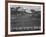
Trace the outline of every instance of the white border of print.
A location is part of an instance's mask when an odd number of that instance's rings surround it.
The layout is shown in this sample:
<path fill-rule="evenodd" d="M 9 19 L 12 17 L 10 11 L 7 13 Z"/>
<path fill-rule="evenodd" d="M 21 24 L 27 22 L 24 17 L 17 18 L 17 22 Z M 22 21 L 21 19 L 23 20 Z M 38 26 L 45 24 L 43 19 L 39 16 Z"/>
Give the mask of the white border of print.
<path fill-rule="evenodd" d="M 20 34 L 31 33 L 42 33 L 43 31 L 43 5 L 39 4 L 41 5 L 37 4 L 26 4 L 14 3 L 8 3 L 8 32 L 9 36 L 11 34 Z M 10 29 L 10 5 L 22 5 L 33 6 L 41 6 L 41 30 L 37 31 L 28 31 L 16 32 L 11 32 Z"/>

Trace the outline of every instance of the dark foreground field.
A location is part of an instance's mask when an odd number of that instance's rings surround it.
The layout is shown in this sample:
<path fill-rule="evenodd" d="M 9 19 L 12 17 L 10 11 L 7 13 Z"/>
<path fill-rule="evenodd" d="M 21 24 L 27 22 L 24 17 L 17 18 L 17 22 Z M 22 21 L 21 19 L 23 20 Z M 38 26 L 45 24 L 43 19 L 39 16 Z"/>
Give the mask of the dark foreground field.
<path fill-rule="evenodd" d="M 11 31 L 29 31 L 40 30 L 40 18 L 39 18 L 32 16 L 23 15 L 19 16 L 12 15 L 11 18 Z"/>

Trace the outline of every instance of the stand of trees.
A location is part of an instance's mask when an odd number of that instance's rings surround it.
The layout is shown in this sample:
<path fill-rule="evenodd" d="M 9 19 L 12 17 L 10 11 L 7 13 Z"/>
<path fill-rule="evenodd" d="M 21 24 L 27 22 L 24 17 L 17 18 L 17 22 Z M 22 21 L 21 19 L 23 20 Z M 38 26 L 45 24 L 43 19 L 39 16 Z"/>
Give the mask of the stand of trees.
<path fill-rule="evenodd" d="M 15 8 L 11 8 L 11 14 L 15 14 L 16 15 L 20 14 L 23 15 L 28 14 L 34 16 L 32 17 L 40 18 L 41 14 L 40 16 L 41 11 L 36 11 L 33 9 L 31 9 L 31 12 L 33 13 L 27 13 L 26 10 L 22 11 L 18 11 L 18 9 L 22 8 L 21 7 L 17 7 Z"/>
<path fill-rule="evenodd" d="M 41 11 L 36 11 L 32 9 L 31 12 L 32 10 L 32 16 L 38 18 L 42 17 L 41 16 Z"/>

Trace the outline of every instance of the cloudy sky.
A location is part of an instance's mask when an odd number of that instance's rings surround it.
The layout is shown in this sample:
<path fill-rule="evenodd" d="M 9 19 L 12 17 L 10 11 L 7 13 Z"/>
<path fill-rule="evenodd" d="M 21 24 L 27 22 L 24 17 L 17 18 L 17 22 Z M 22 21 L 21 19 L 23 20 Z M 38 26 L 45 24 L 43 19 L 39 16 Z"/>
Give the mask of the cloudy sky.
<path fill-rule="evenodd" d="M 32 13 L 31 10 L 32 9 L 36 10 L 37 11 L 41 11 L 41 6 L 32 6 L 20 5 L 11 5 L 11 7 L 15 8 L 18 7 L 22 7 L 18 10 L 23 11 L 21 10 L 26 9 L 26 12 L 31 13 Z"/>

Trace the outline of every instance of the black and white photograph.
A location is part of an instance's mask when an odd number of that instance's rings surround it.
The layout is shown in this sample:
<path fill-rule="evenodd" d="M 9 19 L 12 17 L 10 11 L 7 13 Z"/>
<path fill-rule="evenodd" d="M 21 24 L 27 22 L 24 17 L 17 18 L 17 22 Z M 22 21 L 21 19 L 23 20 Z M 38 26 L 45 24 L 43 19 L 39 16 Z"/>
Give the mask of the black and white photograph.
<path fill-rule="evenodd" d="M 11 9 L 10 7 L 11 11 L 10 9 L 11 13 L 9 14 L 11 14 L 10 18 L 12 19 L 10 19 L 11 23 L 11 32 L 18 31 L 35 31 L 33 30 L 37 31 L 35 30 L 40 30 L 40 25 L 41 27 L 40 23 L 41 19 L 41 9 L 40 11 L 41 7 L 39 6 L 28 6 L 18 5 L 14 6 L 16 5 L 12 5 Z M 34 9 L 33 10 L 33 8 L 34 8 Z"/>
<path fill-rule="evenodd" d="M 18 3 L 8 3 L 8 34 L 20 34 L 33 33 L 42 33 L 43 31 L 43 5 L 41 4 L 30 4 Z"/>

